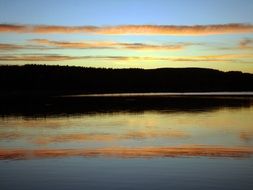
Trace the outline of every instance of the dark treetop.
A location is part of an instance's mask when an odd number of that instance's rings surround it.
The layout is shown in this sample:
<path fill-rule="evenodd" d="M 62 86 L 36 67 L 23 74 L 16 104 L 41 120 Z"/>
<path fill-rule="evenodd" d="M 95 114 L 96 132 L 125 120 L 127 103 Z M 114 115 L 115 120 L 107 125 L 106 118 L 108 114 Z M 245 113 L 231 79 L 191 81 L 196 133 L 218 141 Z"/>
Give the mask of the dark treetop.
<path fill-rule="evenodd" d="M 9 93 L 16 93 L 63 94 L 90 93 L 136 92 L 200 92 L 223 91 L 253 91 L 253 74 L 231 71 L 233 72 L 224 72 L 212 69 L 194 68 L 176 68 L 146 69 L 115 69 L 93 68 L 62 66 L 30 65 L 26 65 L 22 66 L 0 66 L 0 81 L 2 94 Z"/>
<path fill-rule="evenodd" d="M 0 82 L 1 86 L 0 93 L 0 115 L 14 115 L 18 114 L 30 116 L 38 115 L 67 114 L 102 112 L 127 111 L 159 110 L 186 111 L 211 110 L 226 106 L 233 107 L 250 106 L 253 98 L 245 97 L 199 96 L 153 96 L 125 97 L 121 96 L 117 97 L 87 97 L 61 96 L 70 94 L 136 92 L 199 92 L 222 91 L 253 91 L 253 75 L 239 72 L 223 72 L 211 69 L 191 68 L 174 68 L 152 69 L 148 70 L 140 69 L 112 69 L 57 66 L 29 65 L 23 66 L 0 66 Z"/>

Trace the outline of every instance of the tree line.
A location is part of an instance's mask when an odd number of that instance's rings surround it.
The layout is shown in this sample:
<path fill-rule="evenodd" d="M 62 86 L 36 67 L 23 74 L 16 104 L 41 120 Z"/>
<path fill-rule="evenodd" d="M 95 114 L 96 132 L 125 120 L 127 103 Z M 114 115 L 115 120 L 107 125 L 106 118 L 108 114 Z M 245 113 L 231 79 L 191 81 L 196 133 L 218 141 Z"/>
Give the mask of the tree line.
<path fill-rule="evenodd" d="M 68 94 L 75 93 L 90 93 L 135 92 L 199 92 L 222 91 L 253 91 L 253 74 L 239 72 L 239 71 L 224 72 L 212 69 L 196 68 L 170 68 L 148 69 L 121 69 L 99 68 L 93 68 L 70 66 L 26 65 L 25 65 L 23 66 L 0 66 L 0 82 L 1 86 L 0 91 L 5 92 L 26 92 L 59 93 L 64 93 Z"/>

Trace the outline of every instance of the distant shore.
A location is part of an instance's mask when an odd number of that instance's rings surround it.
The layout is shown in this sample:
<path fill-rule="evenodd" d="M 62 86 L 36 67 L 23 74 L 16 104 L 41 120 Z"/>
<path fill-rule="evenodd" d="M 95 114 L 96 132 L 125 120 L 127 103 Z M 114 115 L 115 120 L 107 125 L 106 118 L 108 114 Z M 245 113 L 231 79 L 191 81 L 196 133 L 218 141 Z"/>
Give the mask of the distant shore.
<path fill-rule="evenodd" d="M 61 97 L 136 97 L 155 96 L 253 96 L 253 91 L 251 92 L 155 92 L 137 93 L 114 93 L 96 94 L 84 94 L 68 95 L 64 95 Z"/>
<path fill-rule="evenodd" d="M 23 66 L 0 66 L 0 115 L 27 115 L 74 114 L 122 111 L 129 111 L 133 112 L 138 111 L 154 110 L 189 111 L 208 110 L 219 109 L 223 107 L 251 107 L 253 98 L 253 74 L 238 72 L 224 72 L 212 69 L 194 68 L 174 68 L 152 69 L 147 70 L 141 69 L 111 69 L 57 66 L 32 65 L 27 65 Z"/>
<path fill-rule="evenodd" d="M 196 68 L 171 68 L 149 69 L 116 69 L 94 68 L 59 66 L 33 65 L 25 65 L 23 66 L 0 66 L 0 82 L 1 86 L 0 91 L 1 96 L 42 96 L 69 95 L 92 94 L 130 94 L 157 93 L 179 93 L 182 95 L 195 95 L 192 93 L 205 93 L 217 95 L 225 93 L 233 93 L 241 95 L 243 93 L 246 95 L 253 92 L 253 74 L 239 72 L 239 71 L 224 72 L 212 69 Z"/>
<path fill-rule="evenodd" d="M 47 96 L 49 97 L 41 96 L 12 96 L 0 98 L 0 115 L 5 116 L 16 115 L 32 117 L 42 117 L 62 115 L 70 115 L 106 113 L 123 112 L 142 112 L 147 111 L 170 112 L 196 112 L 211 111 L 228 107 L 237 109 L 238 108 L 253 106 L 253 94 L 241 95 L 220 95 L 222 94 L 216 95 L 149 95 L 143 96 L 139 95 L 125 96 L 114 94 L 113 96 L 105 95 L 97 96 L 99 95 L 91 96 L 93 95 L 81 96 Z"/>

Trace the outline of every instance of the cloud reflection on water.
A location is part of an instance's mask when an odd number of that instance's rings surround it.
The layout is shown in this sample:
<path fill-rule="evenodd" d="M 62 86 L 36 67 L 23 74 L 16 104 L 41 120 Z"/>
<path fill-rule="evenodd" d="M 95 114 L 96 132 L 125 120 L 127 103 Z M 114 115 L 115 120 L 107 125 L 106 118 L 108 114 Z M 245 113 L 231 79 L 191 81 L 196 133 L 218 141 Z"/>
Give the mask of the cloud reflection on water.
<path fill-rule="evenodd" d="M 7 159 L 34 159 L 38 158 L 40 159 L 44 158 L 67 157 L 79 156 L 86 157 L 95 157 L 99 156 L 108 157 L 131 158 L 144 158 L 167 157 L 220 157 L 241 158 L 250 157 L 253 153 L 253 148 L 249 147 L 233 147 L 211 146 L 207 146 L 185 145 L 187 146 L 169 147 L 134 147 L 136 148 L 124 147 L 101 148 L 93 149 L 39 149 L 35 150 L 21 149 L 0 149 L 0 159 L 4 160 Z"/>
<path fill-rule="evenodd" d="M 100 112 L 96 114 L 83 114 L 58 116 L 32 117 L 7 116 L 0 119 L 0 155 L 1 159 L 23 159 L 53 157 L 78 156 L 105 156 L 124 157 L 128 158 L 135 157 L 176 157 L 181 156 L 186 157 L 190 156 L 221 157 L 246 157 L 252 155 L 253 139 L 252 117 L 253 109 L 252 104 L 240 104 L 236 107 L 225 106 L 226 99 L 223 96 L 221 107 L 195 112 L 191 111 L 181 111 L 185 108 L 182 103 L 178 100 L 172 105 L 177 107 L 176 111 L 167 111 L 163 109 L 144 109 L 140 112 Z M 203 101 L 200 97 L 189 104 L 192 106 Z M 243 103 L 245 99 L 240 101 L 237 99 L 234 101 Z M 203 108 L 202 103 L 198 106 Z M 187 103 L 187 98 L 183 102 Z M 203 105 L 207 105 L 205 100 Z M 215 104 L 220 105 L 215 100 Z M 175 103 L 180 103 L 180 107 Z M 213 105 L 211 101 L 208 105 Z"/>

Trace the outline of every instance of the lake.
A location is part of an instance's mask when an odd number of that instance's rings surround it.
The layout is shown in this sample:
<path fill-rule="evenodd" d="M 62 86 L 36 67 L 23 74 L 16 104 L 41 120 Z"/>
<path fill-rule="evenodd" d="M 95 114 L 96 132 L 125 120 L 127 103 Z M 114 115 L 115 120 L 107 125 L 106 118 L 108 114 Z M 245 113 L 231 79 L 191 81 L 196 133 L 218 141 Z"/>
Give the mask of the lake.
<path fill-rule="evenodd" d="M 214 94 L 215 96 L 202 96 L 186 97 L 179 94 L 167 94 L 166 97 L 151 100 L 141 96 L 128 98 L 116 97 L 91 97 L 70 97 L 61 104 L 60 109 L 55 109 L 58 104 L 52 108 L 38 110 L 31 106 L 21 109 L 18 105 L 18 111 L 14 111 L 14 106 L 5 113 L 1 109 L 0 126 L 0 189 L 4 190 L 13 189 L 97 189 L 230 189 L 253 189 L 253 105 L 252 96 L 221 94 Z M 81 103 L 72 104 L 76 98 Z M 93 106 L 94 102 L 97 102 L 97 106 Z"/>

